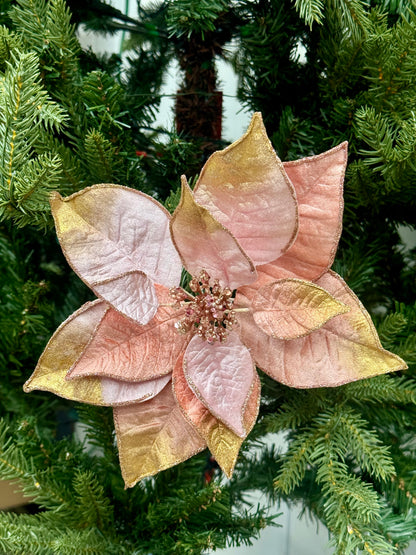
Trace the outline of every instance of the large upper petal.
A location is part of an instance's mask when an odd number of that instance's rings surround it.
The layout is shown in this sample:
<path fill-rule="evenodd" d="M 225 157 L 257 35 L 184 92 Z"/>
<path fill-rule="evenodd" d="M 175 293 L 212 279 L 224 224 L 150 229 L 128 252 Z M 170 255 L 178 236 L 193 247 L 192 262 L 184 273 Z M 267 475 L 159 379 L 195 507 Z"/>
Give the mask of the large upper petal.
<path fill-rule="evenodd" d="M 114 408 L 114 417 L 119 453 L 120 464 L 126 487 L 132 487 L 141 479 L 173 466 L 191 457 L 206 447 L 205 442 L 191 424 L 186 421 L 173 395 L 170 383 L 156 397 L 143 403 L 126 405 Z"/>
<path fill-rule="evenodd" d="M 97 376 L 111 378 L 128 382 L 139 382 L 163 376 L 171 373 L 177 358 L 184 348 L 189 339 L 188 335 L 179 334 L 174 325 L 184 315 L 184 310 L 173 308 L 168 289 L 156 284 L 160 305 L 154 318 L 147 325 L 140 325 L 131 321 L 113 309 L 109 309 L 95 329 L 85 349 L 68 374 L 69 379 L 91 376 Z"/>
<path fill-rule="evenodd" d="M 220 223 L 230 230 L 256 265 L 270 262 L 281 256 L 288 248 L 295 238 L 297 230 L 297 204 L 293 186 L 288 178 L 281 162 L 275 153 L 267 135 L 260 113 L 255 113 L 245 135 L 222 151 L 215 152 L 208 160 L 202 170 L 195 189 L 195 200 L 210 211 Z"/>
<path fill-rule="evenodd" d="M 206 270 L 212 279 L 217 279 L 222 285 L 235 289 L 240 285 L 253 282 L 256 278 L 254 265 L 232 234 L 220 223 L 215 219 L 209 211 L 195 202 L 192 192 L 183 176 L 182 179 L 182 195 L 181 200 L 172 217 L 170 225 L 173 242 L 181 256 L 184 266 L 192 276 L 198 276 L 202 270 Z"/>
<path fill-rule="evenodd" d="M 290 162 L 285 162 L 283 166 L 295 187 L 298 201 L 299 217 L 299 225 L 298 234 L 294 243 L 288 251 L 271 263 L 257 267 L 258 281 L 252 286 L 256 289 L 267 282 L 287 277 L 296 277 L 314 282 L 331 267 L 335 256 L 342 227 L 343 201 L 343 183 L 347 159 L 347 143 L 345 142 L 336 147 L 319 155 Z"/>
<path fill-rule="evenodd" d="M 253 382 L 255 370 L 250 353 L 235 332 L 230 332 L 225 342 L 217 342 L 210 344 L 197 335 L 193 336 L 186 349 L 183 363 L 184 373 L 188 383 L 193 392 L 215 417 L 221 421 L 237 435 L 244 438 L 246 434 L 243 415 L 249 398 Z"/>
<path fill-rule="evenodd" d="M 264 333 L 256 324 L 251 313 L 238 313 L 238 319 L 241 327 L 240 332 L 242 339 L 249 349 L 257 365 L 274 379 L 289 386 L 301 388 L 336 386 L 360 379 L 407 368 L 405 362 L 398 356 L 382 348 L 379 338 L 369 315 L 355 295 L 338 274 L 328 271 L 316 283 L 350 308 L 349 312 L 334 317 L 319 329 L 304 337 L 287 341 L 274 338 Z M 243 304 L 243 294 L 239 300 Z"/>
<path fill-rule="evenodd" d="M 112 379 L 101 379 L 94 377 L 87 377 L 70 381 L 65 380 L 68 371 L 85 350 L 93 334 L 107 313 L 113 310 L 103 301 L 97 300 L 85 304 L 65 321 L 56 331 L 50 340 L 40 358 L 36 369 L 24 386 L 24 391 L 42 390 L 49 391 L 67 399 L 99 405 L 117 405 L 149 399 L 158 393 L 166 384 L 171 377 L 163 377 L 136 384 L 128 384 Z"/>
<path fill-rule="evenodd" d="M 74 270 L 97 295 L 106 300 L 115 308 L 139 323 L 147 323 L 153 316 L 157 308 L 157 300 L 153 285 L 153 281 L 169 287 L 179 285 L 181 273 L 181 262 L 171 240 L 169 229 L 170 214 L 152 198 L 140 192 L 122 186 L 107 184 L 102 184 L 87 188 L 64 199 L 56 192 L 51 197 L 51 205 L 58 237 L 67 260 Z"/>

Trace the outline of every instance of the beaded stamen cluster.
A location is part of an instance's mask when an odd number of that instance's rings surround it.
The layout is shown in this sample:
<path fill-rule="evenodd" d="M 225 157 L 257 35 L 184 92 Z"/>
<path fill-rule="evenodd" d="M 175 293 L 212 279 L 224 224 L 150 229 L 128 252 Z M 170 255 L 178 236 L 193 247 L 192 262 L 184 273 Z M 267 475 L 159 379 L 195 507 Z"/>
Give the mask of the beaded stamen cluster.
<path fill-rule="evenodd" d="M 212 280 L 206 271 L 202 270 L 197 278 L 193 277 L 188 286 L 195 295 L 193 296 L 180 287 L 170 288 L 170 294 L 177 306 L 185 306 L 185 316 L 174 325 L 180 333 L 187 333 L 192 330 L 202 338 L 211 344 L 217 341 L 224 342 L 228 333 L 236 322 L 235 314 L 232 308 L 233 304 L 232 291 L 227 287 L 222 287 L 216 279 Z"/>

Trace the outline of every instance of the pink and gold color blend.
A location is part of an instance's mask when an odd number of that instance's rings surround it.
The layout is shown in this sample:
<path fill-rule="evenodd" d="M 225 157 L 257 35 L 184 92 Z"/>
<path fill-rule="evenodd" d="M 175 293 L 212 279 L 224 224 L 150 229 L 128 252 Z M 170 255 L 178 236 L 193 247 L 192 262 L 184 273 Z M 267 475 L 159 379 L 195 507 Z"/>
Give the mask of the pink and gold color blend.
<path fill-rule="evenodd" d="M 383 349 L 369 315 L 342 278 L 330 270 L 341 232 L 343 179 L 347 160 L 347 144 L 342 144 L 320 155 L 283 164 L 277 157 L 268 138 L 260 114 L 255 114 L 246 135 L 224 150 L 213 154 L 205 165 L 193 192 L 182 177 L 182 198 L 172 217 L 157 201 L 139 192 L 118 185 L 104 184 L 91 187 L 64 199 L 57 192 L 50 198 L 59 241 L 71 267 L 97 295 L 98 299 L 83 306 L 61 325 L 50 340 L 31 378 L 25 383 L 25 391 L 46 390 L 69 399 L 99 405 L 113 405 L 121 469 L 127 487 L 191 457 L 208 446 L 224 473 L 231 476 L 240 447 L 256 421 L 260 398 L 260 382 L 255 366 L 282 384 L 299 388 L 327 387 L 406 368 L 401 358 Z M 192 277 L 187 292 L 180 287 L 183 266 Z"/>

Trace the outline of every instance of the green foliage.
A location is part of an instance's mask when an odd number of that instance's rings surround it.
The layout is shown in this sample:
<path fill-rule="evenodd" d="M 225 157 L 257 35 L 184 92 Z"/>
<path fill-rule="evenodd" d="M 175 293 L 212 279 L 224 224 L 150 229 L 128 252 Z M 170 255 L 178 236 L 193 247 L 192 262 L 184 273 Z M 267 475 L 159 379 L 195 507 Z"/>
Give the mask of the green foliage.
<path fill-rule="evenodd" d="M 195 32 L 204 36 L 204 32 L 211 31 L 215 31 L 216 28 L 215 23 L 218 18 L 228 7 L 228 3 L 223 0 L 176 0 L 178 1 L 168 3 L 167 22 L 168 29 L 172 35 L 179 37 L 186 34 L 189 38 Z"/>
<path fill-rule="evenodd" d="M 66 113 L 60 106 L 51 100 L 40 81 L 37 57 L 31 53 L 26 53 L 17 57 L 13 56 L 1 81 L 0 108 L 1 112 L 0 121 L 0 193 L 1 219 L 11 218 L 18 225 L 24 225 L 30 222 L 39 226 L 47 225 L 45 210 L 48 192 L 55 187 L 59 178 L 60 167 L 59 158 L 45 154 L 31 157 L 38 140 L 42 140 L 42 136 L 61 128 L 66 120 Z"/>
<path fill-rule="evenodd" d="M 114 135 L 128 126 L 122 121 L 124 114 L 121 109 L 124 97 L 124 92 L 121 86 L 109 75 L 100 71 L 92 71 L 85 76 L 83 83 L 81 94 L 81 103 L 85 105 L 86 109 L 87 124 L 96 126 L 99 131 L 105 131 L 110 134 Z"/>
<path fill-rule="evenodd" d="M 17 51 L 22 48 L 23 44 L 21 38 L 17 35 L 4 26 L 0 26 L 0 71 L 4 72 L 6 68 L 6 62 L 10 60 L 11 54 L 15 51 Z"/>
<path fill-rule="evenodd" d="M 62 84 L 66 85 L 68 81 L 72 81 L 77 75 L 78 64 L 79 44 L 74 32 L 74 27 L 70 22 L 71 15 L 64 0 L 52 0 L 48 2 L 41 0 L 19 0 L 18 4 L 13 7 L 10 13 L 11 19 L 27 49 L 34 50 L 41 60 L 45 80 L 48 81 L 56 94 L 63 90 Z"/>
<path fill-rule="evenodd" d="M 259 426 L 270 432 L 291 430 L 288 436 L 288 448 L 279 465 L 275 481 L 278 493 L 288 499 L 301 494 L 306 486 L 313 495 L 310 510 L 323 519 L 332 534 L 332 541 L 337 553 L 352 553 L 357 549 L 372 553 L 395 553 L 388 534 L 382 535 L 380 528 L 386 532 L 389 525 L 383 522 L 384 501 L 379 492 L 380 488 L 389 491 L 396 480 L 396 453 L 392 453 L 383 440 L 387 429 L 392 429 L 398 405 L 414 407 L 416 402 L 414 383 L 407 379 L 382 376 L 369 380 L 364 380 L 350 384 L 336 390 L 322 390 L 299 392 L 288 390 L 285 401 L 277 412 L 272 412 L 266 415 Z M 384 407 L 383 421 L 379 421 L 372 409 L 382 403 Z M 407 502 L 398 504 L 403 512 L 401 519 L 405 521 L 409 506 Z M 409 528 L 403 534 L 402 541 L 409 541 Z"/>
<path fill-rule="evenodd" d="M 322 23 L 323 17 L 323 8 L 324 8 L 322 0 L 295 0 L 295 7 L 298 12 L 300 17 L 306 21 L 304 22 L 312 28 L 313 23 Z"/>
<path fill-rule="evenodd" d="M 98 131 L 92 130 L 86 135 L 84 144 L 85 154 L 85 161 L 87 170 L 91 176 L 91 184 L 98 183 L 108 183 L 117 182 L 115 175 L 117 165 L 119 161 L 117 157 L 116 147 Z"/>

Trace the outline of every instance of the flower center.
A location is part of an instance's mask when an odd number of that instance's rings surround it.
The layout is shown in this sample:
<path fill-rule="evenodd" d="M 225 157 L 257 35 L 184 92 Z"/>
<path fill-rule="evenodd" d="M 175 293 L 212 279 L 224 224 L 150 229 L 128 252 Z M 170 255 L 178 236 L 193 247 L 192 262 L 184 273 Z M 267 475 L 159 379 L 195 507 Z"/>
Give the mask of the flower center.
<path fill-rule="evenodd" d="M 218 280 L 212 280 L 206 271 L 202 270 L 197 278 L 193 277 L 190 282 L 189 286 L 194 295 L 189 294 L 180 287 L 170 288 L 170 294 L 174 300 L 176 305 L 185 307 L 185 316 L 174 325 L 180 333 L 187 333 L 192 330 L 197 334 L 211 344 L 217 341 L 224 342 L 228 333 L 236 322 L 236 318 L 233 309 L 233 304 L 232 291 L 227 287 L 221 287 Z"/>

